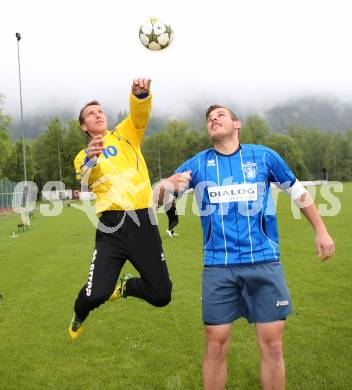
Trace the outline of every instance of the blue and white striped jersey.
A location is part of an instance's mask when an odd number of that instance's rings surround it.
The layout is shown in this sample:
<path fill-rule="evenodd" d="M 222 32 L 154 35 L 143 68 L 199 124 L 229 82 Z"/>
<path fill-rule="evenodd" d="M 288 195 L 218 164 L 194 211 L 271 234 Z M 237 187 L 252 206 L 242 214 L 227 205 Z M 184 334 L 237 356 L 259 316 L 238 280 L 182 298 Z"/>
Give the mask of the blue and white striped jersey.
<path fill-rule="evenodd" d="M 212 149 L 200 152 L 177 169 L 177 173 L 192 170 L 190 188 L 194 189 L 200 211 L 204 245 L 204 264 L 208 266 L 224 266 L 274 261 L 278 261 L 280 256 L 275 208 L 271 194 L 270 183 L 274 182 L 295 199 L 304 193 L 305 189 L 299 182 L 283 159 L 274 151 L 262 145 L 242 144 L 236 152 L 230 155 L 224 155 Z"/>

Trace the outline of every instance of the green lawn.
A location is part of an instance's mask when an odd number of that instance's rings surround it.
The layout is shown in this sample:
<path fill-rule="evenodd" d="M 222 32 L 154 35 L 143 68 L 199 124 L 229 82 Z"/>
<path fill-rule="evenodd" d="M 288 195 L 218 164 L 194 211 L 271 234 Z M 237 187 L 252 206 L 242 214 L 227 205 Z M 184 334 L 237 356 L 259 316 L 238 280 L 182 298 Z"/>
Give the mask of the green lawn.
<path fill-rule="evenodd" d="M 202 254 L 199 218 L 190 212 L 190 198 L 187 215 L 181 218 L 177 231 L 182 235 L 171 239 L 166 236 L 166 215 L 159 215 L 159 224 L 173 285 L 173 300 L 167 308 L 155 308 L 133 298 L 103 305 L 88 317 L 82 337 L 75 342 L 69 340 L 67 330 L 77 293 L 86 280 L 94 241 L 94 229 L 84 214 L 72 207 L 65 207 L 63 213 L 56 217 L 43 217 L 38 211 L 28 231 L 11 240 L 12 232 L 17 230 L 18 215 L 11 215 L 0 218 L 0 292 L 5 297 L 0 304 L 0 389 L 180 389 L 201 389 L 201 363 L 203 348 L 203 326 L 201 320 L 201 288 Z M 282 258 L 296 313 L 287 320 L 285 336 L 285 349 L 288 389 L 350 389 L 352 385 L 351 363 L 352 359 L 352 330 L 351 321 L 352 273 L 351 256 L 352 184 L 345 184 L 343 193 L 335 193 L 343 205 L 339 216 L 324 218 L 338 248 L 335 256 L 330 262 L 323 264 L 316 258 L 312 231 L 306 220 L 293 220 L 286 195 L 280 195 L 278 211 Z M 229 374 L 228 389 L 259 389 L 258 372 L 259 368 L 258 353 L 253 327 L 242 320 L 235 324 L 229 355 Z"/>

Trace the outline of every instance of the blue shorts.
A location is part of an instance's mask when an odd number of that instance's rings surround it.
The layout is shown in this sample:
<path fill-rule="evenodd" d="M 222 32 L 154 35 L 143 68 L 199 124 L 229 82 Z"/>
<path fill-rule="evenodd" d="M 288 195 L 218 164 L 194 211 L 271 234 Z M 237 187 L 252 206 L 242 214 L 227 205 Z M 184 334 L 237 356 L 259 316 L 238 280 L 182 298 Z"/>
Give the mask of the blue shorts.
<path fill-rule="evenodd" d="M 269 262 L 271 263 L 224 267 L 209 266 L 204 268 L 203 272 L 202 291 L 202 304 L 203 320 L 205 324 L 215 325 L 224 324 L 228 324 L 241 317 L 246 318 L 249 323 L 260 323 L 271 322 L 284 319 L 287 316 L 292 313 L 291 301 L 286 283 L 282 265 L 280 262 Z"/>

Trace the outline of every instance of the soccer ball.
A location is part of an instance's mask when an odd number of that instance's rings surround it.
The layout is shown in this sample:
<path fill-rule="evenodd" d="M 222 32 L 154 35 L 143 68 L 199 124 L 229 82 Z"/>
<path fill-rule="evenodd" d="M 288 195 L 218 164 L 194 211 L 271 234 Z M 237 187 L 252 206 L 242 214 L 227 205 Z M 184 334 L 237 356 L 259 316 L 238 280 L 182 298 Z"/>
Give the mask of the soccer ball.
<path fill-rule="evenodd" d="M 164 23 L 157 18 L 153 17 L 141 25 L 139 31 L 139 37 L 142 44 L 146 47 L 151 50 L 160 50 L 166 48 L 170 43 L 172 38 L 173 32 L 170 26 Z"/>

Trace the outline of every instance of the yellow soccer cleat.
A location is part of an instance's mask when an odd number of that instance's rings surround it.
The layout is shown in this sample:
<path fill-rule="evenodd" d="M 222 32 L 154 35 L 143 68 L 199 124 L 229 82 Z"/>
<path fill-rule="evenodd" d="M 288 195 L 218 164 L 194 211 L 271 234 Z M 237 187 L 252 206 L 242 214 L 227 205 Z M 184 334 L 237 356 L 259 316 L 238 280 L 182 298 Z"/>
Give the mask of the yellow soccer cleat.
<path fill-rule="evenodd" d="M 133 277 L 130 273 L 126 273 L 128 274 L 124 274 L 119 283 L 117 284 L 115 289 L 111 296 L 110 295 L 109 301 L 113 301 L 120 298 L 127 298 L 126 291 L 125 292 L 126 288 L 127 281 Z"/>
<path fill-rule="evenodd" d="M 68 328 L 68 332 L 70 337 L 72 340 L 76 340 L 80 335 L 83 329 L 82 322 L 78 321 L 78 320 L 76 317 L 76 315 L 74 315 L 70 324 Z"/>

